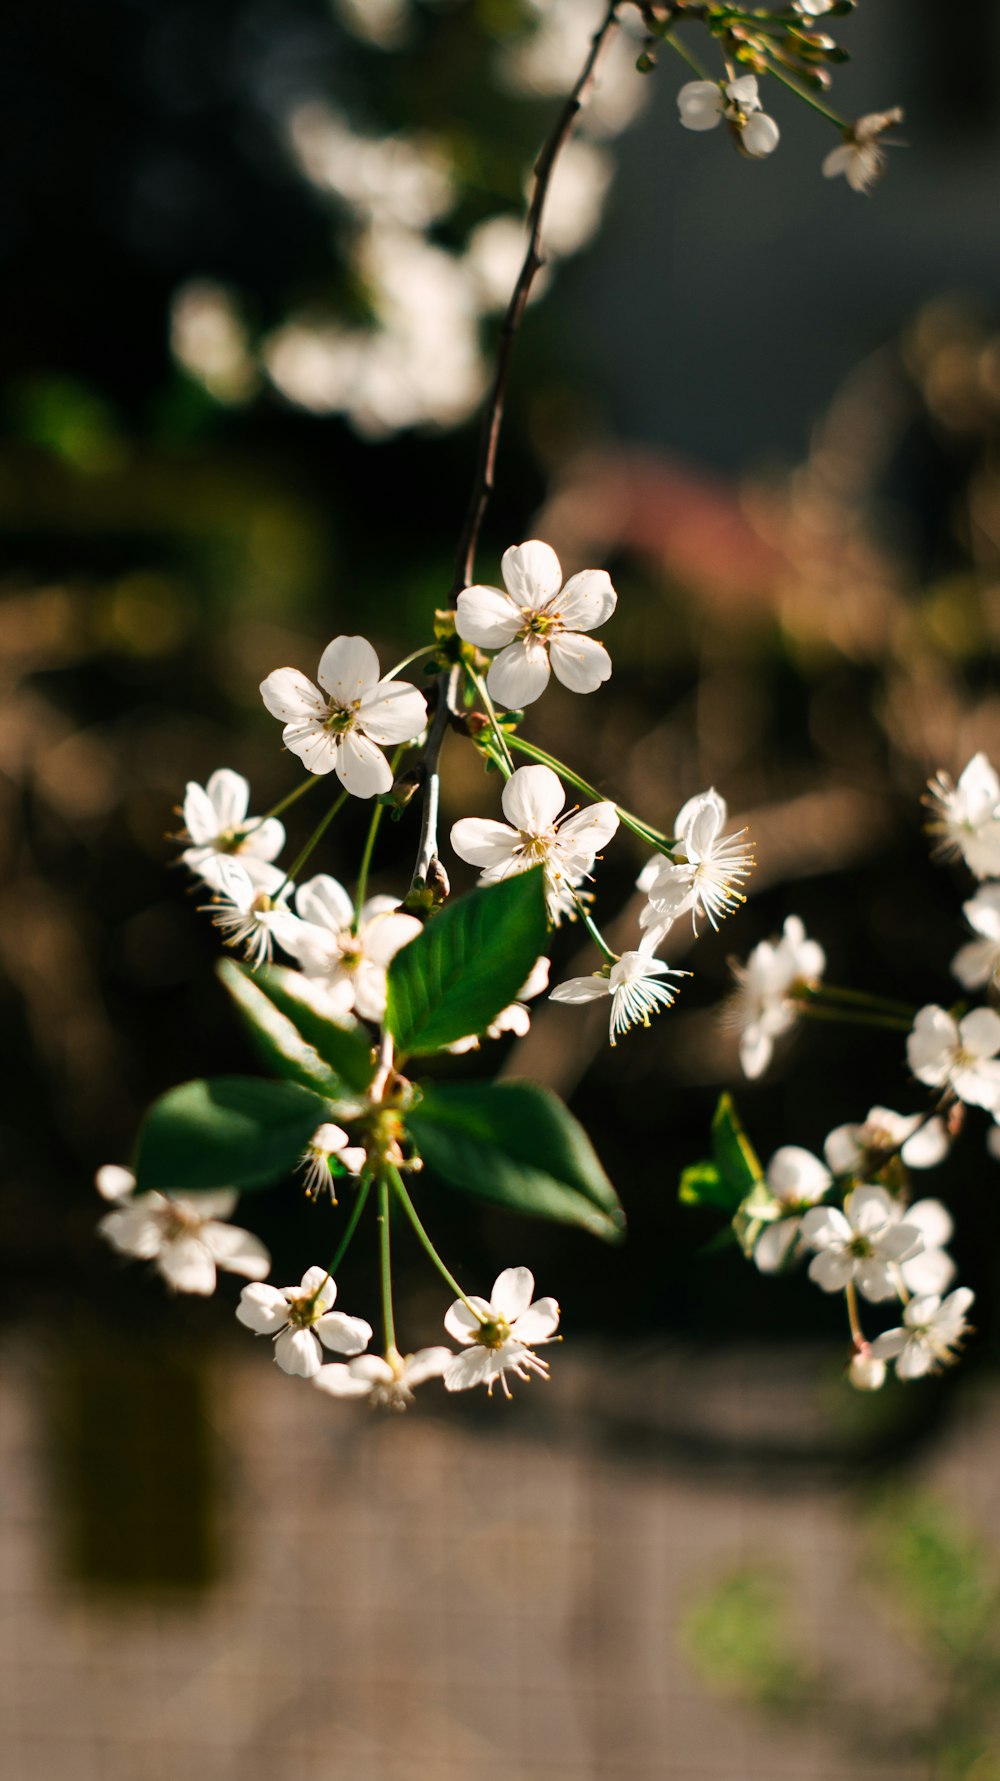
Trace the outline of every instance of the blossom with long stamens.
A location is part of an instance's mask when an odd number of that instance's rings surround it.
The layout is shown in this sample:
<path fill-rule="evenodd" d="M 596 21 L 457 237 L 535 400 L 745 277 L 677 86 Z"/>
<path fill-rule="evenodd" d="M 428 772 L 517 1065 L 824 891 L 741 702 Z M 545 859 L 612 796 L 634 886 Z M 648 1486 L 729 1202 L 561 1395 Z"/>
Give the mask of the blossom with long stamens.
<path fill-rule="evenodd" d="M 956 784 L 941 770 L 929 784 L 926 802 L 933 812 L 926 828 L 936 839 L 936 851 L 944 857 L 962 857 L 975 876 L 981 879 L 1000 877 L 1000 779 L 986 755 L 980 751 L 969 761 Z"/>
<path fill-rule="evenodd" d="M 477 1296 L 453 1302 L 444 1319 L 446 1329 L 451 1336 L 462 1344 L 466 1352 L 452 1356 L 443 1374 L 446 1390 L 461 1391 L 484 1383 L 490 1396 L 498 1380 L 508 1399 L 511 1395 L 506 1375 L 510 1373 L 525 1382 L 534 1373 L 543 1378 L 548 1377 L 548 1364 L 534 1353 L 532 1347 L 555 1339 L 560 1314 L 557 1302 L 549 1296 L 533 1302 L 534 1278 L 529 1268 L 521 1267 L 506 1269 L 496 1279 L 489 1302 Z"/>
<path fill-rule="evenodd" d="M 974 1300 L 974 1294 L 969 1288 L 958 1288 L 942 1299 L 937 1293 L 912 1298 L 904 1309 L 902 1326 L 886 1331 L 872 1342 L 871 1351 L 877 1360 L 895 1360 L 897 1377 L 906 1381 L 937 1372 L 957 1359 L 957 1350 L 970 1328 L 966 1315 Z"/>
<path fill-rule="evenodd" d="M 355 1176 L 360 1174 L 365 1165 L 367 1154 L 364 1145 L 352 1145 L 346 1130 L 333 1123 L 324 1123 L 314 1132 L 298 1165 L 304 1175 L 304 1186 L 307 1197 L 316 1200 L 322 1192 L 328 1192 L 335 1205 L 337 1200 L 334 1190 L 334 1173 Z"/>
<path fill-rule="evenodd" d="M 1000 1113 L 1000 1017 L 990 1008 L 976 1008 L 957 1022 L 947 1011 L 937 1005 L 928 1005 L 919 1011 L 907 1040 L 907 1056 L 910 1068 L 917 1079 L 933 1087 L 948 1088 L 965 1103 Z"/>
<path fill-rule="evenodd" d="M 318 671 L 319 688 L 298 670 L 287 666 L 274 671 L 262 682 L 260 691 L 268 711 L 284 723 L 283 742 L 314 775 L 335 771 L 346 791 L 365 799 L 390 791 L 393 775 L 379 744 L 389 746 L 411 741 L 421 734 L 427 722 L 426 700 L 414 685 L 393 679 L 380 679 L 379 659 L 372 645 L 360 636 L 339 636 L 324 649 Z"/>
<path fill-rule="evenodd" d="M 676 845 L 673 857 L 655 856 L 640 876 L 641 887 L 650 899 L 639 921 L 642 928 L 656 933 L 661 940 L 677 918 L 690 910 L 695 933 L 699 914 L 703 914 L 716 931 L 721 920 L 747 900 L 741 886 L 756 863 L 744 829 L 726 838 L 721 834 L 727 819 L 727 803 L 712 789 L 687 801 L 678 814 L 675 825 Z"/>
<path fill-rule="evenodd" d="M 451 829 L 451 845 L 460 858 L 481 868 L 480 881 L 487 884 L 543 864 L 550 914 L 555 923 L 575 906 L 573 891 L 589 876 L 597 855 L 618 830 L 619 818 L 613 802 L 593 804 L 561 818 L 566 794 L 555 772 L 543 765 L 530 765 L 517 769 L 505 785 L 500 802 L 508 823 L 478 818 L 459 819 Z"/>
<path fill-rule="evenodd" d="M 275 942 L 288 949 L 299 924 L 287 905 L 294 888 L 278 867 L 259 865 L 253 878 L 242 863 L 221 854 L 205 860 L 201 869 L 204 880 L 215 893 L 212 902 L 202 906 L 222 932 L 226 946 L 241 947 L 255 969 L 272 959 Z"/>
<path fill-rule="evenodd" d="M 345 1363 L 323 1365 L 313 1379 L 314 1386 L 332 1396 L 342 1398 L 366 1398 L 372 1407 L 403 1411 L 412 1403 L 414 1388 L 430 1379 L 440 1377 L 455 1356 L 451 1349 L 441 1346 L 422 1349 L 405 1357 L 394 1351 L 384 1357 L 366 1354 Z"/>
<path fill-rule="evenodd" d="M 368 1322 L 331 1310 L 337 1295 L 336 1285 L 327 1271 L 317 1265 L 306 1270 L 299 1286 L 280 1289 L 260 1283 L 243 1289 L 236 1315 L 238 1320 L 256 1333 L 273 1337 L 276 1364 L 287 1373 L 312 1379 L 320 1370 L 324 1347 L 351 1357 L 364 1351 L 374 1334 Z"/>
<path fill-rule="evenodd" d="M 652 940 L 647 936 L 636 950 L 626 951 L 616 962 L 589 976 L 566 980 L 551 991 L 549 1000 L 570 1004 L 581 1004 L 609 996 L 611 1000 L 609 1024 L 611 1045 L 633 1025 L 649 1026 L 651 1017 L 672 1005 L 678 992 L 674 985 L 663 980 L 672 977 L 691 976 L 690 972 L 669 967 L 665 962 L 652 956 Z"/>
<path fill-rule="evenodd" d="M 189 1195 L 152 1192 L 135 1195 L 136 1180 L 132 1172 L 115 1164 L 100 1168 L 95 1181 L 101 1197 L 113 1203 L 113 1209 L 102 1218 L 97 1229 L 116 1251 L 131 1258 L 151 1261 L 170 1289 L 207 1296 L 215 1291 L 217 1268 L 259 1281 L 270 1271 L 271 1258 L 264 1244 L 250 1232 L 226 1222 L 237 1203 L 238 1191 L 230 1189 Z"/>
<path fill-rule="evenodd" d="M 492 698 L 507 708 L 523 707 L 537 699 L 547 687 L 551 670 L 569 690 L 585 694 L 595 690 L 611 675 L 611 660 L 605 647 L 587 634 L 605 622 L 615 610 L 617 595 L 605 570 L 585 570 L 571 577 L 563 587 L 560 561 L 550 546 L 536 539 L 507 549 L 500 564 L 506 589 L 480 585 L 468 588 L 458 595 L 455 618 L 457 635 L 481 648 L 499 650 L 488 671 L 487 686 Z"/>
<path fill-rule="evenodd" d="M 248 817 L 250 790 L 248 780 L 231 769 L 221 768 L 212 773 L 204 787 L 192 782 L 187 783 L 182 809 L 186 837 L 190 842 L 180 856 L 183 863 L 201 877 L 206 863 L 220 855 L 237 858 L 253 879 L 264 882 L 273 870 L 272 865 L 285 843 L 284 825 L 274 817 L 256 819 Z"/>
<path fill-rule="evenodd" d="M 380 1021 L 385 1013 L 387 968 L 395 954 L 421 932 L 421 923 L 414 917 L 400 911 L 396 900 L 382 895 L 365 901 L 355 921 L 355 909 L 344 887 L 330 875 L 321 874 L 299 887 L 295 899 L 297 920 L 293 928 L 284 931 L 283 945 L 297 960 L 305 976 L 323 991 L 333 1014 L 342 1015 L 353 1012 L 365 1020 Z"/>

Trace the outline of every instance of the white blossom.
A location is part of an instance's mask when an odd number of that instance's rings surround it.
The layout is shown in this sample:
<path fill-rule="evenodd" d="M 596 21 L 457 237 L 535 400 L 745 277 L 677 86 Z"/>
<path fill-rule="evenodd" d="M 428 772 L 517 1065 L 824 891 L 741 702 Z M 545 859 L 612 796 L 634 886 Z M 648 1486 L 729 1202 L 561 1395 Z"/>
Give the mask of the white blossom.
<path fill-rule="evenodd" d="M 681 124 L 689 130 L 703 132 L 714 128 L 725 119 L 736 127 L 743 150 L 752 158 L 763 158 L 770 154 L 778 144 L 780 134 L 777 124 L 762 111 L 757 80 L 754 75 L 745 75 L 727 83 L 703 80 L 686 83 L 677 95 Z"/>
<path fill-rule="evenodd" d="M 337 1295 L 336 1285 L 326 1270 L 315 1265 L 306 1271 L 299 1286 L 280 1289 L 258 1283 L 243 1289 L 236 1315 L 240 1322 L 255 1332 L 273 1337 L 277 1365 L 286 1373 L 311 1378 L 319 1372 L 322 1362 L 322 1346 L 350 1357 L 365 1350 L 373 1334 L 368 1322 L 331 1310 Z"/>
<path fill-rule="evenodd" d="M 832 178 L 843 174 L 852 189 L 860 193 L 867 192 L 881 176 L 885 163 L 885 149 L 880 139 L 889 130 L 901 122 L 903 115 L 901 108 L 893 108 L 884 112 L 867 114 L 859 119 L 845 134 L 845 141 L 827 154 L 822 164 L 823 177 Z"/>
<path fill-rule="evenodd" d="M 449 159 L 438 144 L 420 137 L 399 135 L 367 136 L 354 130 L 342 112 L 315 100 L 295 108 L 288 122 L 289 141 L 303 171 L 317 188 L 334 194 L 362 218 L 415 231 L 425 229 L 447 214 L 454 204 L 454 183 Z"/>
<path fill-rule="evenodd" d="M 445 1329 L 466 1348 L 464 1353 L 452 1356 L 443 1373 L 447 1391 L 460 1391 L 484 1383 L 490 1396 L 497 1380 L 508 1399 L 511 1395 L 506 1375 L 509 1371 L 516 1377 L 527 1382 L 532 1372 L 547 1378 L 548 1365 L 533 1352 L 533 1346 L 554 1340 L 560 1315 L 558 1303 L 551 1296 L 532 1302 L 535 1278 L 527 1267 L 505 1269 L 496 1279 L 489 1302 L 473 1295 L 467 1301 L 456 1300 L 445 1315 Z"/>
<path fill-rule="evenodd" d="M 912 1294 L 921 1295 L 945 1292 L 955 1278 L 956 1266 L 945 1247 L 953 1235 L 954 1225 L 950 1213 L 943 1203 L 935 1199 L 923 1199 L 909 1206 L 900 1214 L 907 1224 L 921 1233 L 923 1248 L 914 1256 L 902 1262 L 900 1269 L 905 1287 Z"/>
<path fill-rule="evenodd" d="M 1000 877 L 1000 780 L 986 755 L 980 751 L 970 760 L 955 785 L 946 773 L 940 771 L 929 784 L 928 803 L 934 813 L 927 826 L 930 833 L 937 838 L 937 851 L 946 857 L 962 857 L 975 876 L 981 879 Z"/>
<path fill-rule="evenodd" d="M 574 909 L 573 890 L 590 874 L 597 854 L 616 833 L 620 821 L 613 802 L 601 802 L 560 819 L 566 795 L 557 775 L 545 765 L 531 765 L 517 769 L 505 784 L 500 803 L 508 823 L 478 818 L 462 818 L 451 827 L 451 845 L 459 857 L 480 868 L 481 883 L 492 883 L 543 864 L 550 911 L 553 922 Z"/>
<path fill-rule="evenodd" d="M 300 758 L 311 773 L 324 774 L 335 771 L 346 790 L 364 799 L 390 791 L 393 773 L 377 744 L 394 745 L 415 739 L 425 727 L 427 712 L 425 697 L 411 684 L 393 679 L 381 680 L 378 658 L 371 644 L 360 636 L 338 636 L 323 651 L 318 670 L 321 691 L 299 671 L 288 666 L 271 672 L 260 686 L 266 708 L 284 723 L 283 743 Z"/>
<path fill-rule="evenodd" d="M 809 1266 L 809 1277 L 826 1292 L 841 1291 L 853 1280 L 866 1299 L 878 1301 L 899 1297 L 899 1264 L 918 1254 L 923 1241 L 920 1231 L 899 1218 L 899 1209 L 887 1192 L 880 1187 L 862 1186 L 846 1197 L 843 1212 L 834 1206 L 815 1207 L 804 1215 L 802 1226 L 803 1244 L 816 1251 Z"/>
<path fill-rule="evenodd" d="M 861 1391 L 877 1391 L 884 1385 L 887 1369 L 885 1361 L 875 1355 L 870 1344 L 866 1345 L 852 1355 L 848 1370 L 848 1378 L 854 1388 Z"/>
<path fill-rule="evenodd" d="M 952 962 L 952 971 L 964 988 L 969 990 L 981 988 L 988 984 L 1000 989 L 1000 884 L 988 884 L 979 889 L 973 898 L 963 904 L 963 913 L 978 938 L 959 949 Z"/>
<path fill-rule="evenodd" d="M 299 887 L 294 901 L 298 919 L 293 929 L 284 931 L 283 943 L 298 961 L 305 976 L 322 989 L 332 1014 L 340 1016 L 353 1012 L 365 1020 L 380 1021 L 385 1013 L 387 968 L 395 953 L 421 932 L 421 922 L 400 910 L 392 897 L 372 897 L 361 907 L 355 927 L 355 909 L 344 887 L 330 875 L 321 874 Z"/>
<path fill-rule="evenodd" d="M 734 961 L 731 965 L 738 987 L 729 1004 L 729 1015 L 741 1029 L 740 1062 L 745 1075 L 752 1080 L 763 1074 L 772 1059 L 774 1040 L 794 1027 L 799 1011 L 793 991 L 817 984 L 827 964 L 822 946 L 807 937 L 802 921 L 795 915 L 785 919 L 781 939 L 761 942 L 753 948 L 744 965 Z"/>
<path fill-rule="evenodd" d="M 792 0 L 793 10 L 807 17 L 820 17 L 830 11 L 835 3 L 835 0 Z"/>
<path fill-rule="evenodd" d="M 346 1130 L 333 1123 L 323 1123 L 314 1133 L 298 1165 L 303 1170 L 305 1191 L 309 1198 L 317 1199 L 322 1192 L 328 1192 L 335 1204 L 333 1162 L 338 1166 L 337 1172 L 353 1176 L 359 1175 L 364 1167 L 367 1154 L 364 1145 L 352 1145 Z"/>
<path fill-rule="evenodd" d="M 250 785 L 243 776 L 227 768 L 220 768 L 211 775 L 204 788 L 194 782 L 187 783 L 182 810 L 186 834 L 191 843 L 180 855 L 182 862 L 197 874 L 203 875 L 203 866 L 218 855 L 236 857 L 255 881 L 262 882 L 273 876 L 271 867 L 286 842 L 283 823 L 272 817 L 261 819 L 248 818 Z M 267 866 L 269 871 L 261 873 L 261 866 Z"/>
<path fill-rule="evenodd" d="M 459 637 L 480 647 L 499 650 L 486 676 L 489 693 L 499 704 L 513 709 L 537 700 L 547 686 L 551 668 L 563 684 L 576 693 L 594 692 L 611 675 L 611 660 L 605 647 L 586 634 L 604 623 L 614 611 L 618 598 L 605 570 L 585 570 L 571 577 L 563 587 L 560 561 L 549 545 L 537 540 L 508 548 L 501 562 L 505 590 L 477 584 L 458 595 L 455 620 Z"/>
<path fill-rule="evenodd" d="M 652 945 L 648 936 L 637 950 L 626 951 L 616 962 L 589 976 L 564 981 L 551 991 L 550 1000 L 570 1004 L 581 1004 L 607 996 L 611 998 L 610 1019 L 610 1043 L 614 1046 L 618 1038 L 636 1024 L 649 1027 L 651 1016 L 672 1005 L 678 992 L 665 978 L 689 976 L 690 972 L 669 967 L 665 962 L 652 956 Z"/>
<path fill-rule="evenodd" d="M 974 1300 L 974 1293 L 968 1288 L 958 1288 L 943 1299 L 936 1293 L 912 1298 L 903 1310 L 903 1325 L 885 1332 L 872 1343 L 872 1352 L 878 1359 L 895 1360 L 897 1376 L 907 1381 L 939 1371 L 956 1360 L 958 1347 L 970 1329 L 966 1315 Z"/>
<path fill-rule="evenodd" d="M 259 1281 L 270 1271 L 271 1259 L 266 1247 L 250 1232 L 225 1222 L 237 1204 L 238 1192 L 230 1189 L 189 1195 L 149 1192 L 135 1196 L 136 1181 L 132 1172 L 114 1164 L 100 1168 L 95 1181 L 102 1198 L 114 1202 L 114 1208 L 101 1219 L 97 1229 L 116 1251 L 131 1258 L 152 1261 L 167 1285 L 176 1291 L 207 1295 L 215 1291 L 217 1268 Z"/>
<path fill-rule="evenodd" d="M 385 1357 L 365 1354 L 345 1363 L 323 1365 L 314 1377 L 313 1384 L 333 1397 L 367 1398 L 372 1406 L 404 1411 L 413 1400 L 413 1391 L 419 1384 L 442 1375 L 448 1364 L 455 1358 L 452 1349 L 442 1346 L 426 1348 L 405 1357 L 394 1351 Z"/>
<path fill-rule="evenodd" d="M 206 859 L 201 866 L 201 875 L 214 893 L 212 903 L 202 906 L 222 932 L 226 946 L 242 946 L 254 969 L 271 960 L 275 942 L 285 947 L 293 939 L 298 923 L 287 906 L 293 887 L 278 868 L 259 863 L 253 877 L 241 862 L 219 853 Z"/>
<path fill-rule="evenodd" d="M 538 996 L 549 986 L 550 960 L 543 956 L 538 959 L 518 992 L 516 1000 L 500 1012 L 486 1028 L 485 1037 L 495 1040 L 508 1033 L 520 1038 L 525 1036 L 530 1029 L 531 1016 L 529 1008 L 525 1004 Z M 454 1054 L 463 1054 L 479 1048 L 480 1040 L 479 1035 L 471 1035 L 452 1043 L 445 1049 Z"/>
<path fill-rule="evenodd" d="M 936 1117 L 929 1120 L 920 1115 L 905 1116 L 883 1107 L 872 1107 L 863 1124 L 844 1124 L 832 1130 L 825 1141 L 824 1154 L 832 1174 L 862 1176 L 885 1165 L 879 1162 L 880 1154 L 890 1149 L 896 1149 L 907 1168 L 932 1168 L 943 1161 L 950 1147 L 947 1131 L 943 1121 Z"/>
<path fill-rule="evenodd" d="M 910 1068 L 917 1079 L 931 1086 L 950 1089 L 964 1103 L 1000 1111 L 1000 1017 L 992 1009 L 976 1008 L 958 1022 L 940 1006 L 929 1005 L 919 1011 L 907 1040 L 907 1055 Z"/>
<path fill-rule="evenodd" d="M 721 920 L 746 900 L 740 885 L 750 874 L 755 862 L 744 829 L 726 839 L 721 836 L 727 819 L 727 803 L 712 789 L 687 801 L 678 814 L 675 825 L 676 847 L 671 858 L 658 854 L 645 868 L 638 881 L 650 900 L 639 921 L 642 928 L 654 930 L 661 939 L 676 919 L 690 909 L 695 934 L 700 912 L 716 930 Z"/>
<path fill-rule="evenodd" d="M 766 1224 L 754 1248 L 753 1261 L 763 1273 L 776 1273 L 782 1269 L 798 1247 L 805 1213 L 822 1199 L 832 1185 L 831 1174 L 812 1153 L 798 1146 L 782 1146 L 772 1157 L 766 1172 L 767 1189 L 782 1208 L 782 1216 Z"/>

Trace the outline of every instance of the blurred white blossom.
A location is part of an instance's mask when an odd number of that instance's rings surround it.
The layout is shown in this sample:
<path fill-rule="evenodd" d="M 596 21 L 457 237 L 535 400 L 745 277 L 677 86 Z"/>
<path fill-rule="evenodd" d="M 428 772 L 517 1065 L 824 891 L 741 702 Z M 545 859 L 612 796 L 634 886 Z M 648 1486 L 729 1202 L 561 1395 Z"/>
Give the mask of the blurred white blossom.
<path fill-rule="evenodd" d="M 1000 1108 L 1000 1017 L 991 1009 L 977 1008 L 958 1022 L 940 1006 L 929 1005 L 919 1011 L 907 1040 L 907 1056 L 910 1067 L 917 1079 L 933 1087 L 948 1088 L 963 1102 L 993 1110 Z"/>
<path fill-rule="evenodd" d="M 937 1294 L 912 1298 L 903 1311 L 903 1324 L 877 1337 L 872 1345 L 872 1353 L 878 1359 L 895 1361 L 897 1376 L 904 1380 L 927 1376 L 956 1361 L 958 1347 L 969 1330 L 967 1314 L 974 1300 L 974 1293 L 968 1288 L 958 1288 L 942 1300 Z"/>
<path fill-rule="evenodd" d="M 248 331 L 239 311 L 235 296 L 222 286 L 206 280 L 195 280 L 179 288 L 172 298 L 170 325 L 170 346 L 176 361 L 219 401 L 228 404 L 238 404 L 247 400 L 255 391 L 257 374 L 251 355 Z"/>
<path fill-rule="evenodd" d="M 962 857 L 977 878 L 1000 877 L 1000 780 L 986 755 L 980 751 L 971 759 L 955 784 L 946 773 L 940 771 L 930 783 L 928 801 L 933 813 L 927 829 L 937 838 L 937 850 L 945 857 Z"/>
<path fill-rule="evenodd" d="M 743 964 L 733 960 L 731 966 L 738 987 L 728 1006 L 728 1015 L 741 1027 L 740 1062 L 745 1075 L 754 1080 L 765 1072 L 773 1055 L 774 1040 L 791 1029 L 800 1015 L 792 991 L 818 984 L 827 963 L 821 946 L 807 937 L 800 917 L 790 915 L 784 922 L 781 939 L 759 942 Z"/>
<path fill-rule="evenodd" d="M 102 1198 L 113 1202 L 113 1209 L 102 1218 L 97 1229 L 116 1251 L 131 1258 L 151 1261 L 170 1289 L 207 1296 L 215 1291 L 217 1268 L 259 1281 L 270 1271 L 271 1259 L 266 1247 L 254 1234 L 226 1222 L 240 1195 L 231 1189 L 195 1194 L 135 1193 L 136 1181 L 132 1172 L 117 1165 L 106 1165 L 99 1170 L 95 1181 Z"/>

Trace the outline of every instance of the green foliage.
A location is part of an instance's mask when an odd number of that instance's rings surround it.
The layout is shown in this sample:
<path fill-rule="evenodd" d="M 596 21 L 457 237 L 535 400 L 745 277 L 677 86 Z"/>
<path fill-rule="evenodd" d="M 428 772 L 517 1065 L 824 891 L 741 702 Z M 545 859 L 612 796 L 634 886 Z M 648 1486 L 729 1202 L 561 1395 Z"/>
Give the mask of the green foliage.
<path fill-rule="evenodd" d="M 356 1023 L 338 1022 L 321 1013 L 311 1004 L 298 973 L 279 967 L 264 968 L 255 973 L 231 960 L 220 961 L 217 973 L 243 1017 L 252 1040 L 263 1061 L 282 1076 L 333 1099 L 364 1093 L 373 1075 L 370 1041 L 363 1027 Z"/>
<path fill-rule="evenodd" d="M 583 1129 L 556 1096 L 529 1081 L 487 1084 L 433 1086 L 408 1116 L 407 1124 L 428 1169 L 451 1187 L 523 1213 L 580 1226 L 607 1241 L 620 1241 L 626 1221 L 618 1197 Z"/>
<path fill-rule="evenodd" d="M 713 1154 L 721 1175 L 736 1196 L 736 1204 L 743 1200 L 763 1178 L 764 1172 L 759 1160 L 747 1137 L 730 1095 L 726 1093 L 720 1097 L 713 1117 L 711 1130 Z"/>
<path fill-rule="evenodd" d="M 139 1132 L 135 1165 L 138 1190 L 203 1191 L 231 1187 L 246 1191 L 265 1187 L 292 1170 L 316 1128 L 330 1116 L 326 1099 L 295 1082 L 235 1077 L 191 1081 L 171 1089 L 151 1106 Z"/>
<path fill-rule="evenodd" d="M 681 1622 L 680 1637 L 689 1659 L 705 1684 L 719 1692 L 733 1694 L 778 1712 L 798 1708 L 811 1677 L 799 1654 L 787 1593 L 778 1575 L 760 1566 L 735 1570 L 691 1604 Z"/>
<path fill-rule="evenodd" d="M 875 1571 L 891 1590 L 909 1623 L 937 1654 L 955 1662 L 981 1660 L 991 1646 L 994 1664 L 998 1658 L 998 1621 L 1000 1617 L 1000 1577 L 994 1553 L 946 1505 L 924 1495 L 893 1493 L 884 1501 L 872 1524 L 872 1557 Z"/>
<path fill-rule="evenodd" d="M 686 1205 L 700 1205 L 717 1207 L 731 1214 L 735 1208 L 732 1189 L 714 1162 L 707 1160 L 685 1167 L 680 1179 L 679 1200 Z"/>
<path fill-rule="evenodd" d="M 545 945 L 547 929 L 543 874 L 541 866 L 478 890 L 448 905 L 429 920 L 423 932 L 395 956 L 389 968 L 386 1027 L 393 1034 L 399 1055 L 431 1054 L 460 1039 L 482 1034 L 493 1019 L 515 999 Z"/>
<path fill-rule="evenodd" d="M 685 1168 L 680 1179 L 679 1198 L 685 1205 L 708 1206 L 722 1211 L 732 1218 L 737 1237 L 744 1246 L 756 1240 L 761 1224 L 773 1210 L 773 1201 L 763 1182 L 763 1169 L 744 1130 L 731 1097 L 724 1093 L 719 1099 L 711 1126 L 713 1160 L 705 1160 Z"/>

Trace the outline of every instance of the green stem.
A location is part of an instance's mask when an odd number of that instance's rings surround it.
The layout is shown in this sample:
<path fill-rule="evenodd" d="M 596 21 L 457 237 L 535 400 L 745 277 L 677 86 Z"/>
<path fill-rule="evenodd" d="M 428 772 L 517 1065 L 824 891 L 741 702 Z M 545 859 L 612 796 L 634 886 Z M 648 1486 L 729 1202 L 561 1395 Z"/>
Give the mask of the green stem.
<path fill-rule="evenodd" d="M 311 773 L 308 777 L 271 807 L 259 821 L 262 822 L 271 818 L 278 816 L 298 800 L 312 786 L 322 777 Z"/>
<path fill-rule="evenodd" d="M 647 844 L 661 851 L 668 851 L 674 846 L 674 839 L 663 834 L 642 822 L 639 818 L 609 798 L 555 757 L 515 733 L 510 738 L 511 746 L 531 759 L 549 767 L 574 787 L 596 802 L 612 802 L 622 823 Z"/>
<path fill-rule="evenodd" d="M 300 871 L 322 838 L 331 822 L 347 800 L 349 794 L 345 789 L 339 796 L 321 820 L 286 873 L 284 883 L 278 893 L 279 897 L 287 884 L 296 882 Z"/>
<path fill-rule="evenodd" d="M 608 963 L 613 965 L 619 961 L 619 955 L 612 950 L 606 942 L 589 914 L 583 901 L 576 891 L 571 886 L 571 893 L 580 919 L 605 959 Z"/>
<path fill-rule="evenodd" d="M 398 1170 L 389 1164 L 388 1172 L 398 1198 L 420 1242 L 436 1269 L 454 1293 L 481 1322 L 481 1315 L 475 1309 L 457 1281 L 445 1265 L 423 1225 Z"/>
<path fill-rule="evenodd" d="M 711 74 L 693 53 L 688 50 L 671 32 L 660 40 L 672 48 L 701 80 L 716 81 L 716 77 Z"/>
<path fill-rule="evenodd" d="M 890 998 L 872 995 L 868 992 L 839 987 L 824 982 L 816 986 L 808 988 L 803 992 L 804 997 L 822 1003 L 828 1000 L 833 1003 L 846 1003 L 884 1013 L 906 1016 L 912 1024 L 918 1011 L 915 1007 Z"/>
<path fill-rule="evenodd" d="M 850 128 L 849 122 L 832 111 L 814 98 L 780 70 L 769 58 L 767 71 L 796 96 L 828 121 L 832 122 L 842 132 Z"/>
<path fill-rule="evenodd" d="M 393 1314 L 389 1222 L 389 1197 L 387 1175 L 381 1174 L 378 1183 L 379 1208 L 378 1214 L 381 1284 L 385 1349 L 387 1357 L 396 1352 L 396 1345 Z"/>
<path fill-rule="evenodd" d="M 465 670 L 481 700 L 502 758 L 496 763 L 506 778 L 510 778 L 515 770 L 507 737 L 501 727 L 490 695 L 484 681 L 475 669 L 466 662 Z"/>
<path fill-rule="evenodd" d="M 358 1190 L 353 1208 L 340 1242 L 328 1267 L 328 1277 L 332 1277 L 340 1265 L 349 1246 L 361 1217 L 371 1186 L 371 1176 L 365 1176 Z"/>
<path fill-rule="evenodd" d="M 435 652 L 439 646 L 437 643 L 417 649 L 397 663 L 382 677 L 383 681 L 391 680 L 406 668 L 423 657 Z"/>
<path fill-rule="evenodd" d="M 849 1010 L 842 1008 L 817 1006 L 807 999 L 793 998 L 798 1000 L 803 1017 L 816 1020 L 844 1024 L 849 1024 L 907 1032 L 911 1029 L 912 1020 L 890 1015 Z"/>

